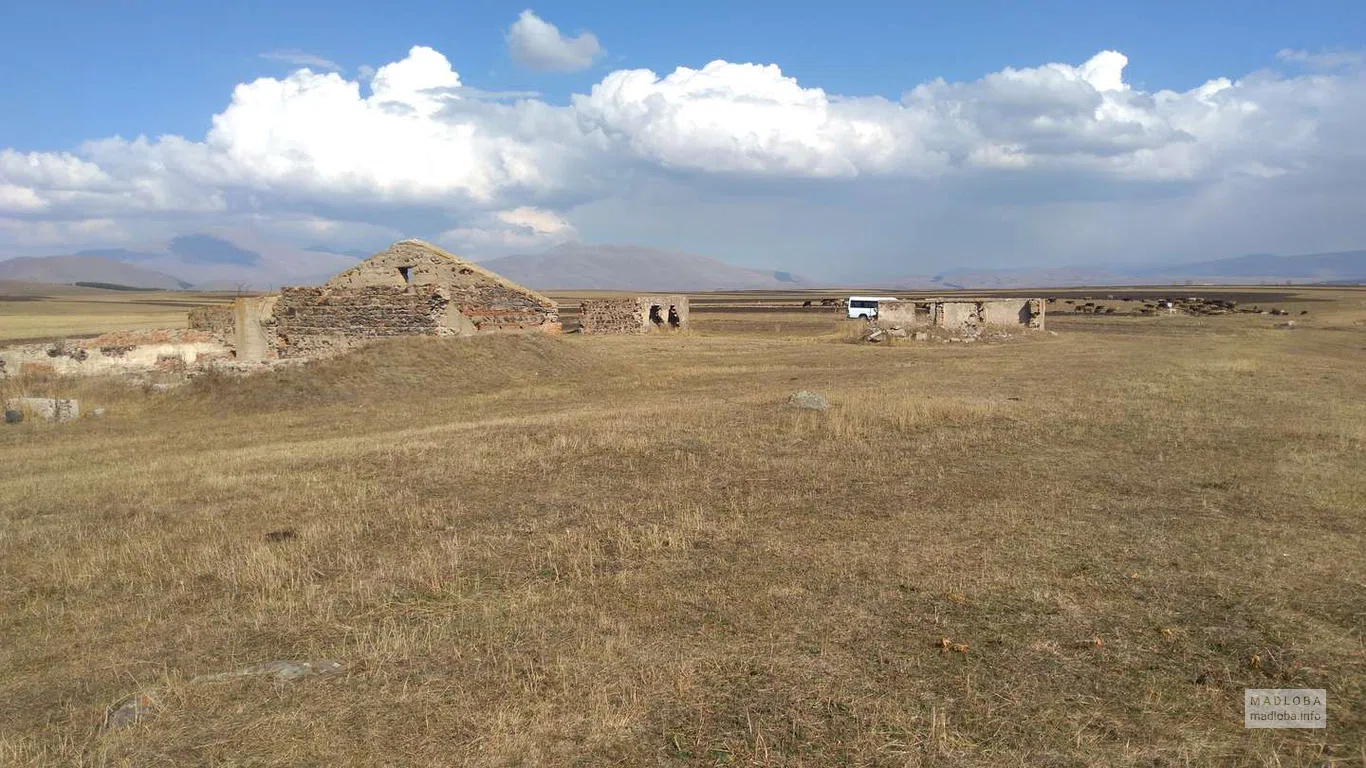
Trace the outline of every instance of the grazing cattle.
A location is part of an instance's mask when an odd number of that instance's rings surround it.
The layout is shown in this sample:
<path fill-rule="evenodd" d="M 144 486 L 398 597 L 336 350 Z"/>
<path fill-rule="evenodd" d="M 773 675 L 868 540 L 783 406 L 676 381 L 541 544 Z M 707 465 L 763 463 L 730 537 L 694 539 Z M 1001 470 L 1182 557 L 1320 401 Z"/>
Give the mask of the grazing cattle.
<path fill-rule="evenodd" d="M 811 300 L 807 300 L 803 302 L 803 308 L 809 308 L 813 305 Z"/>

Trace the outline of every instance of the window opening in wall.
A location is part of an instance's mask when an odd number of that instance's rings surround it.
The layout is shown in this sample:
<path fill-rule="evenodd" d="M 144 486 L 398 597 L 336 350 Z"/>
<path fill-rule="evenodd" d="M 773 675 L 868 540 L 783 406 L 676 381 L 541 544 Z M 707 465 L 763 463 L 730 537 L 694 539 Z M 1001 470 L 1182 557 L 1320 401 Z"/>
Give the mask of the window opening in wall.
<path fill-rule="evenodd" d="M 411 266 L 402 266 L 397 269 L 405 283 L 406 284 L 411 284 L 412 280 L 411 273 Z"/>
<path fill-rule="evenodd" d="M 675 305 L 670 305 L 668 312 L 668 325 L 674 328 L 678 328 L 681 323 L 680 318 Z"/>
<path fill-rule="evenodd" d="M 651 305 L 649 312 L 649 318 L 650 322 L 656 325 L 664 325 L 664 320 L 661 314 L 661 306 L 657 305 Z"/>

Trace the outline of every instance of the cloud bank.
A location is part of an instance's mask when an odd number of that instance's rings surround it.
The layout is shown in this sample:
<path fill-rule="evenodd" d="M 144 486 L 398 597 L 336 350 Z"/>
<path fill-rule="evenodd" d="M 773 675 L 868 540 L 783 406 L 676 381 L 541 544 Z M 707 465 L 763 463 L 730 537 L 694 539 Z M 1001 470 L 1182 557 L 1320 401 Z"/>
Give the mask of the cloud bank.
<path fill-rule="evenodd" d="M 204 137 L 98 138 L 64 153 L 0 149 L 0 247 L 128 238 L 205 221 L 249 223 L 346 231 L 392 231 L 434 238 L 483 256 L 581 236 L 701 250 L 746 261 L 789 264 L 838 277 L 840 267 L 913 272 L 916 265 L 1035 263 L 1189 255 L 1222 244 L 1221 256 L 1249 250 L 1366 246 L 1360 179 L 1366 169 L 1357 131 L 1366 115 L 1366 76 L 1349 56 L 1281 52 L 1279 60 L 1308 70 L 1216 77 L 1190 90 L 1141 90 L 1125 81 L 1126 56 L 1104 50 L 1082 63 L 1009 68 L 964 83 L 938 80 L 909 87 L 899 98 L 831 94 L 784 74 L 778 65 L 714 61 L 696 69 L 614 71 L 563 105 L 536 98 L 491 99 L 465 84 L 444 54 L 418 45 L 365 78 L 306 68 L 237 85 Z M 540 41 L 542 22 L 527 11 L 508 36 Z"/>

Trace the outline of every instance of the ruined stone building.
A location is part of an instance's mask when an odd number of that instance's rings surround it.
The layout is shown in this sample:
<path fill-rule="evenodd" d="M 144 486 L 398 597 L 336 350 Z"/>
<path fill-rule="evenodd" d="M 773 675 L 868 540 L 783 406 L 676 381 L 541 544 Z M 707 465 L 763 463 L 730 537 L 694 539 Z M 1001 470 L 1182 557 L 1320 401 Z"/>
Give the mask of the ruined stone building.
<path fill-rule="evenodd" d="M 1040 298 L 982 299 L 962 299 L 954 298 L 893 301 L 881 301 L 878 306 L 878 324 L 911 328 L 941 329 L 950 333 L 969 333 L 988 328 L 1004 328 L 1043 329 L 1045 320 L 1045 301 Z"/>
<path fill-rule="evenodd" d="M 581 305 L 579 316 L 581 331 L 586 334 L 641 334 L 659 330 L 684 329 L 689 324 L 689 306 L 688 297 L 683 295 L 644 295 L 626 298 L 584 300 Z"/>
<path fill-rule="evenodd" d="M 401 241 L 317 287 L 285 287 L 278 295 L 237 299 L 230 309 L 206 310 L 191 316 L 191 323 L 229 338 L 238 360 L 319 357 L 342 353 L 374 339 L 401 336 L 454 336 L 493 332 L 560 332 L 558 306 L 553 300 L 418 239 Z"/>

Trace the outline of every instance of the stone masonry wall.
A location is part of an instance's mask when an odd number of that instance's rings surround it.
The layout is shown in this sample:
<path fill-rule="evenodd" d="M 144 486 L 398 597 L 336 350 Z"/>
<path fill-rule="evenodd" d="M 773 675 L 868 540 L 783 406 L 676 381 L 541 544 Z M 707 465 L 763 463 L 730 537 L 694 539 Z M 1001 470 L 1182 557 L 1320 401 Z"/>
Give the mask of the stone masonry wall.
<path fill-rule="evenodd" d="M 590 299 L 582 302 L 579 315 L 580 326 L 583 333 L 593 335 L 622 334 L 644 334 L 655 330 L 680 329 L 688 327 L 690 312 L 688 297 L 681 295 L 647 295 L 620 299 Z M 658 317 L 652 320 L 650 311 L 654 307 L 658 307 Z"/>
<path fill-rule="evenodd" d="M 647 332 L 648 328 L 637 299 L 598 299 L 584 300 L 580 305 L 579 320 L 582 333 L 602 335 L 609 334 L 639 334 Z"/>
<path fill-rule="evenodd" d="M 522 292 L 494 281 L 465 283 L 448 286 L 449 299 L 456 310 L 473 324 L 473 330 L 481 332 L 511 330 L 541 330 L 554 333 L 560 330 L 557 306 L 552 302 L 547 304 L 534 295 Z"/>
<path fill-rule="evenodd" d="M 335 291 L 324 287 L 288 287 L 283 289 L 273 311 L 273 320 L 278 356 L 282 358 L 322 357 L 343 353 L 375 339 L 399 336 L 426 335 L 448 335 L 455 332 L 444 323 L 450 301 L 441 289 L 434 285 L 414 285 L 405 289 L 393 286 L 368 286 Z"/>
<path fill-rule="evenodd" d="M 232 339 L 235 329 L 234 310 L 232 305 L 209 305 L 190 308 L 188 315 L 188 325 L 190 329 L 209 332 L 226 343 Z"/>

